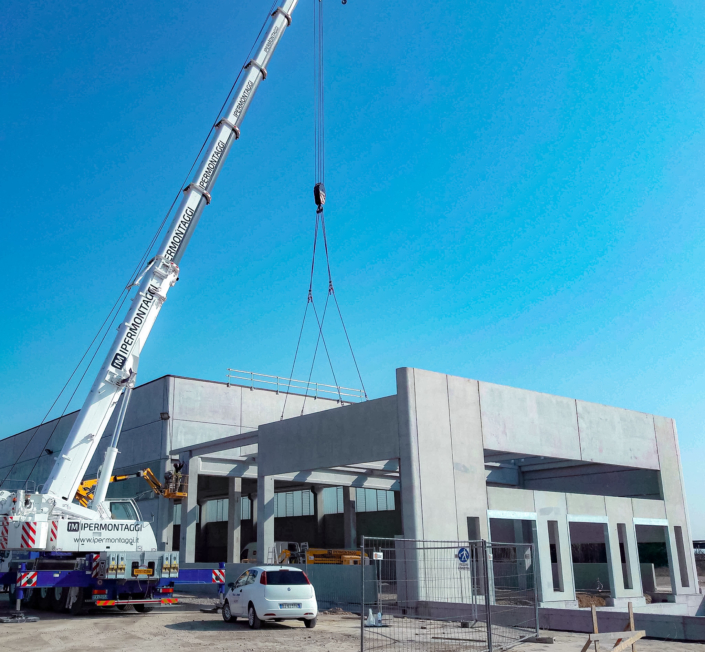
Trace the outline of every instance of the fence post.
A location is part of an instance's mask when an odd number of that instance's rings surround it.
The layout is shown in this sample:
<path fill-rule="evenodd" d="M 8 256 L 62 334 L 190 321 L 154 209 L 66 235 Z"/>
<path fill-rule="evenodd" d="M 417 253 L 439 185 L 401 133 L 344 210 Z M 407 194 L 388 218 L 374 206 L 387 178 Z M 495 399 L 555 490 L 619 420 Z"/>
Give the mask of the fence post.
<path fill-rule="evenodd" d="M 485 614 L 488 650 L 489 652 L 493 652 L 492 630 L 491 607 L 492 600 L 491 595 L 493 592 L 493 586 L 491 591 L 490 588 L 491 584 L 489 572 L 490 574 L 489 555 L 491 554 L 490 543 L 482 539 L 482 549 L 486 591 L 485 592 Z"/>
<path fill-rule="evenodd" d="M 365 571 L 364 566 L 365 536 L 362 534 L 360 550 L 361 555 L 360 557 L 361 579 L 361 594 L 360 617 L 360 633 L 361 639 L 360 643 L 361 647 L 361 652 L 364 652 L 364 621 L 365 593 L 364 588 L 365 580 L 364 575 Z"/>

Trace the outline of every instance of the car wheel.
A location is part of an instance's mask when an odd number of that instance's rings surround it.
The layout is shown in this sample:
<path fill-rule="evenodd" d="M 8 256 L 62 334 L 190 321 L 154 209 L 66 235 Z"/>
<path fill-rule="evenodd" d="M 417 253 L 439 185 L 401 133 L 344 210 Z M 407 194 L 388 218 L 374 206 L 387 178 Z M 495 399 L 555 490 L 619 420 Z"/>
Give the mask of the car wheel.
<path fill-rule="evenodd" d="M 134 604 L 134 609 L 139 613 L 148 613 L 154 610 L 154 607 L 150 605 L 142 604 Z"/>
<path fill-rule="evenodd" d="M 317 617 L 312 618 L 314 619 L 308 619 L 304 620 L 304 623 L 307 628 L 315 628 L 315 627 L 317 623 Z"/>
<path fill-rule="evenodd" d="M 55 612 L 59 613 L 63 612 L 66 600 L 66 590 L 62 587 L 55 587 L 49 590 L 50 608 Z"/>
<path fill-rule="evenodd" d="M 262 625 L 262 621 L 260 619 L 257 615 L 254 607 L 251 603 L 248 608 L 248 624 L 251 629 L 260 629 Z"/>
<path fill-rule="evenodd" d="M 222 609 L 222 616 L 224 621 L 228 623 L 233 623 L 238 619 L 232 613 L 230 605 L 228 600 L 225 600 Z"/>

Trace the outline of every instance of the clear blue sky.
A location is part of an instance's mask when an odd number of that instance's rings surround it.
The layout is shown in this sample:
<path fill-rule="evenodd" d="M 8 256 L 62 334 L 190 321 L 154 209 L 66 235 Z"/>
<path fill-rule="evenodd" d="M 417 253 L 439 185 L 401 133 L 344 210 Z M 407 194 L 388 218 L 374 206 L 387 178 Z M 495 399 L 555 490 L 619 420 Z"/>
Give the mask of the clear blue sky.
<path fill-rule="evenodd" d="M 695 536 L 705 538 L 703 491 L 705 256 L 703 176 L 705 172 L 705 6 L 700 2 L 462 2 L 326 0 L 327 217 L 336 288 L 371 397 L 394 393 L 394 368 L 412 366 L 676 417 Z M 9 435 L 39 422 L 108 310 L 178 189 L 262 22 L 270 0 L 239 2 L 10 2 L 0 24 L 0 128 L 4 281 L 0 358 L 0 436 Z M 181 280 L 171 293 L 141 359 L 140 382 L 169 373 L 224 381 L 227 366 L 287 376 L 305 302 L 313 220 L 313 105 L 311 0 L 302 0 L 252 108 L 182 264 Z M 342 384 L 358 386 L 337 324 L 331 320 L 330 340 Z M 306 374 L 315 332 L 309 330 L 297 375 Z M 313 376 L 324 383 L 331 377 L 322 363 Z M 88 388 L 83 385 L 71 409 L 79 406 Z M 318 278 L 321 303 L 326 284 Z"/>

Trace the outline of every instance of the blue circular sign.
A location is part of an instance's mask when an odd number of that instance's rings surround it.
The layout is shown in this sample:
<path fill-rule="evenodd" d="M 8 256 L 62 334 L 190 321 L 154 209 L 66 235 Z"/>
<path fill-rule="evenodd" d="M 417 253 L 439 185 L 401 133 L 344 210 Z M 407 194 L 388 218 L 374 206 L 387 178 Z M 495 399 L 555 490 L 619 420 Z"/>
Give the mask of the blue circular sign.
<path fill-rule="evenodd" d="M 461 563 L 467 563 L 470 557 L 470 554 L 468 548 L 460 548 L 458 552 L 458 558 Z"/>

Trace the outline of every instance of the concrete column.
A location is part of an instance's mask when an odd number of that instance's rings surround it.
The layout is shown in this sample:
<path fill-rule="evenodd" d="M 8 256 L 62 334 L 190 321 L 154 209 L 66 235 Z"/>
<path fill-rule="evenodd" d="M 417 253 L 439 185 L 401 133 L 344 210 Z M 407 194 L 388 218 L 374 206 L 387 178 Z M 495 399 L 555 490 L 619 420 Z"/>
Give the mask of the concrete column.
<path fill-rule="evenodd" d="M 356 510 L 356 488 L 347 486 L 349 487 L 343 487 L 344 523 L 344 545 L 346 549 L 358 548 L 357 539 Z"/>
<path fill-rule="evenodd" d="M 173 548 L 173 533 L 174 505 L 173 501 L 162 498 L 160 498 L 158 504 L 158 514 L 157 518 L 158 528 L 155 534 L 157 539 L 158 549 L 161 551 L 171 551 Z"/>
<path fill-rule="evenodd" d="M 605 497 L 606 512 L 608 519 L 608 523 L 605 527 L 605 539 L 611 591 L 609 606 L 625 606 L 630 601 L 636 606 L 641 606 L 645 604 L 642 588 L 635 529 L 633 523 L 633 512 L 630 498 Z M 622 536 L 625 554 L 626 568 L 622 565 L 620 549 L 620 529 Z M 631 587 L 625 585 L 625 570 Z"/>
<path fill-rule="evenodd" d="M 324 523 L 324 509 L 323 486 L 317 486 L 313 488 L 314 496 L 314 514 L 316 518 L 317 526 L 317 541 L 310 547 L 326 547 L 326 541 Z"/>
<path fill-rule="evenodd" d="M 257 507 L 257 563 L 262 564 L 277 561 L 269 558 L 271 550 L 274 548 L 275 541 L 274 536 L 274 476 L 258 476 Z"/>
<path fill-rule="evenodd" d="M 242 482 L 241 478 L 229 477 L 228 496 L 228 525 L 227 538 L 226 563 L 240 563 L 241 541 L 241 488 Z"/>
<path fill-rule="evenodd" d="M 527 590 L 527 571 L 525 553 L 526 549 L 521 545 L 517 545 L 516 552 L 516 568 L 519 590 L 523 591 Z M 513 521 L 514 537 L 514 542 L 517 544 L 523 544 L 524 540 L 523 525 L 521 520 L 516 519 Z"/>
<path fill-rule="evenodd" d="M 400 445 L 400 470 L 401 486 L 400 497 L 402 508 L 402 518 L 403 534 L 405 539 L 423 539 L 424 535 L 422 517 L 422 508 L 420 478 L 420 462 L 418 452 L 418 433 L 416 415 L 416 399 L 414 370 L 410 368 L 398 368 L 396 373 L 399 441 Z"/>
<path fill-rule="evenodd" d="M 187 497 L 182 500 L 181 534 L 180 537 L 180 564 L 195 562 L 196 538 L 198 517 L 199 513 L 198 494 L 198 480 L 201 462 L 199 457 L 195 457 L 187 460 L 187 472 L 189 476 L 189 488 Z"/>
<path fill-rule="evenodd" d="M 536 544 L 540 581 L 538 585 L 540 602 L 546 607 L 568 608 L 577 606 L 575 595 L 572 567 L 572 560 L 565 494 L 534 491 L 534 498 L 536 511 L 538 515 L 534 540 Z M 558 585 L 554 589 L 553 568 L 550 551 L 551 544 L 556 544 L 557 558 Z"/>
<path fill-rule="evenodd" d="M 257 512 L 258 500 L 257 493 L 252 493 L 254 494 L 250 494 L 251 511 L 252 529 L 253 533 L 257 533 Z"/>

